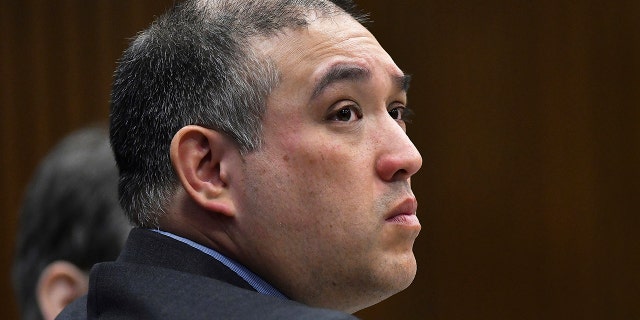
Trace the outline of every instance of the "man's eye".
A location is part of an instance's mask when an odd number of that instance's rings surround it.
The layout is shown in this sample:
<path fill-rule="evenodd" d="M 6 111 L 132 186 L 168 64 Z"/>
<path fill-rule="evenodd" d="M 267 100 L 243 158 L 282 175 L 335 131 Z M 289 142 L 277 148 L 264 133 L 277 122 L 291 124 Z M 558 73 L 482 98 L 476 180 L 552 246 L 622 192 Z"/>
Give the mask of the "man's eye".
<path fill-rule="evenodd" d="M 412 114 L 411 110 L 406 107 L 396 107 L 394 108 L 393 108 L 388 111 L 390 116 L 394 119 L 399 121 L 403 121 L 409 123 L 410 123 L 410 117 Z"/>
<path fill-rule="evenodd" d="M 362 114 L 356 106 L 348 106 L 342 108 L 338 110 L 333 114 L 329 117 L 329 120 L 345 122 L 354 121 L 359 119 L 362 118 Z"/>

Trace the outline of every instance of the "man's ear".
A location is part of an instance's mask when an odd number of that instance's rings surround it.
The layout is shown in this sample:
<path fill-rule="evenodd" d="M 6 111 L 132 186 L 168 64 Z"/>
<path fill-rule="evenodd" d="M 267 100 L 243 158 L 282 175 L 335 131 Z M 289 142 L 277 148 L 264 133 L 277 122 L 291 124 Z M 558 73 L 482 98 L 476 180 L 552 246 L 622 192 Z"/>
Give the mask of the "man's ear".
<path fill-rule="evenodd" d="M 62 310 L 65 306 L 81 296 L 87 293 L 88 287 L 88 277 L 84 272 L 74 265 L 65 261 L 55 261 L 48 265 L 41 273 L 36 288 L 36 297 L 41 312 L 45 320 L 54 319 Z"/>
<path fill-rule="evenodd" d="M 196 204 L 210 212 L 220 213 L 230 217 L 235 215 L 235 207 L 229 193 L 229 185 L 228 174 L 233 156 L 238 153 L 238 148 L 228 136 L 217 131 L 194 125 L 182 127 L 173 137 L 170 149 L 171 160 L 175 171 L 188 195 Z"/>

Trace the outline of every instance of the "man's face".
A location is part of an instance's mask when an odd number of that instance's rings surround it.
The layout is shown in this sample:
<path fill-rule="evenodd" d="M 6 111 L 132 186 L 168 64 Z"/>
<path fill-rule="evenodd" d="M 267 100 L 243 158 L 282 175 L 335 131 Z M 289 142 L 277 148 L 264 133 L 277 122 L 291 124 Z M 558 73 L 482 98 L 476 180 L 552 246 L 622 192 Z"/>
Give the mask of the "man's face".
<path fill-rule="evenodd" d="M 240 260 L 291 298 L 307 304 L 353 312 L 380 301 L 409 286 L 415 275 L 417 265 L 411 248 L 421 228 L 414 213 L 417 205 L 408 180 L 422 166 L 421 156 L 405 133 L 405 123 L 400 119 L 406 104 L 406 80 L 402 72 L 369 32 L 352 18 L 342 15 L 336 17 L 315 19 L 308 27 L 285 32 L 267 40 L 258 41 L 257 47 L 276 64 L 281 74 L 280 82 L 269 96 L 263 122 L 263 147 L 245 156 L 241 171 L 241 190 L 235 193 L 240 234 L 236 236 L 236 254 Z"/>

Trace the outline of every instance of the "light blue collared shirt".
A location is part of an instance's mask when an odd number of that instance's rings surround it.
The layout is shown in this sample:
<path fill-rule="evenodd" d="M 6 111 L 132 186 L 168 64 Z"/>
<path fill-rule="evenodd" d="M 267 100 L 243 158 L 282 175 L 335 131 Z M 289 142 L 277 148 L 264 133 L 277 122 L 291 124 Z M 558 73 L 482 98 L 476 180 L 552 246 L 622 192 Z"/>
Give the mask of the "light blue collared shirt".
<path fill-rule="evenodd" d="M 241 264 L 210 248 L 204 246 L 193 241 L 168 232 L 155 229 L 151 230 L 186 244 L 212 257 L 226 266 L 237 274 L 254 288 L 258 292 L 262 294 L 278 297 L 284 299 L 288 299 L 286 296 Z"/>

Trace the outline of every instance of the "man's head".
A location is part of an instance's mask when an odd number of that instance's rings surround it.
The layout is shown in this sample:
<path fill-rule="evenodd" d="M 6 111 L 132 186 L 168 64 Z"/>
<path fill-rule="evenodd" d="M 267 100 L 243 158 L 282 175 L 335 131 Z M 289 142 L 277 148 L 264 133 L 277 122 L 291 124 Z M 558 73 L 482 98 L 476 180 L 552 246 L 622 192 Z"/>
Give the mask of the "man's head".
<path fill-rule="evenodd" d="M 134 224 L 145 227 L 156 227 L 179 183 L 172 169 L 168 151 L 172 137 L 182 127 L 193 124 L 216 130 L 230 136 L 244 153 L 260 147 L 262 122 L 267 94 L 277 85 L 280 74 L 269 58 L 256 52 L 253 44 L 257 38 L 275 36 L 287 28 L 302 28 L 309 23 L 308 16 L 313 11 L 326 15 L 343 14 L 343 10 L 331 2 L 323 0 L 266 0 L 249 2 L 233 0 L 203 1 L 185 1 L 161 17 L 135 39 L 123 55 L 116 71 L 112 95 L 111 139 L 121 176 L 119 188 L 123 208 Z M 350 10 L 353 6 L 347 1 L 338 1 L 343 9 Z"/>
<path fill-rule="evenodd" d="M 174 27 L 185 17 L 175 12 L 163 18 L 136 39 L 124 57 L 115 80 L 111 138 L 121 170 L 121 190 L 126 210 L 134 222 L 178 233 L 217 250 L 246 265 L 291 298 L 310 305 L 353 312 L 380 301 L 407 287 L 415 277 L 416 266 L 412 246 L 420 227 L 415 215 L 417 205 L 410 186 L 410 177 L 420 169 L 422 159 L 405 132 L 408 79 L 368 31 L 351 15 L 329 1 L 265 1 L 232 5 L 213 1 L 194 4 L 184 11 L 201 18 L 189 18 L 190 28 Z M 134 48 L 142 58 L 146 49 L 160 50 L 185 40 L 179 59 L 168 53 L 158 55 L 171 61 L 153 61 L 164 68 L 137 75 L 132 56 Z M 160 207 L 145 206 L 141 196 L 166 194 L 166 201 L 156 201 Z M 170 88 L 143 95 L 135 91 L 166 81 Z M 130 128 L 160 130 L 147 137 L 134 134 Z M 147 186 L 166 182 L 167 189 L 153 192 Z M 123 99 L 117 91 L 124 91 L 137 97 Z M 137 154 L 134 144 L 148 144 Z"/>
<path fill-rule="evenodd" d="M 116 259 L 130 227 L 120 207 L 117 197 L 117 185 L 118 177 L 106 130 L 99 127 L 91 127 L 74 133 L 59 143 L 42 162 L 35 173 L 26 191 L 21 213 L 12 278 L 17 297 L 21 307 L 23 319 L 51 319 L 68 303 L 86 292 L 88 280 L 86 273 L 97 262 Z"/>

